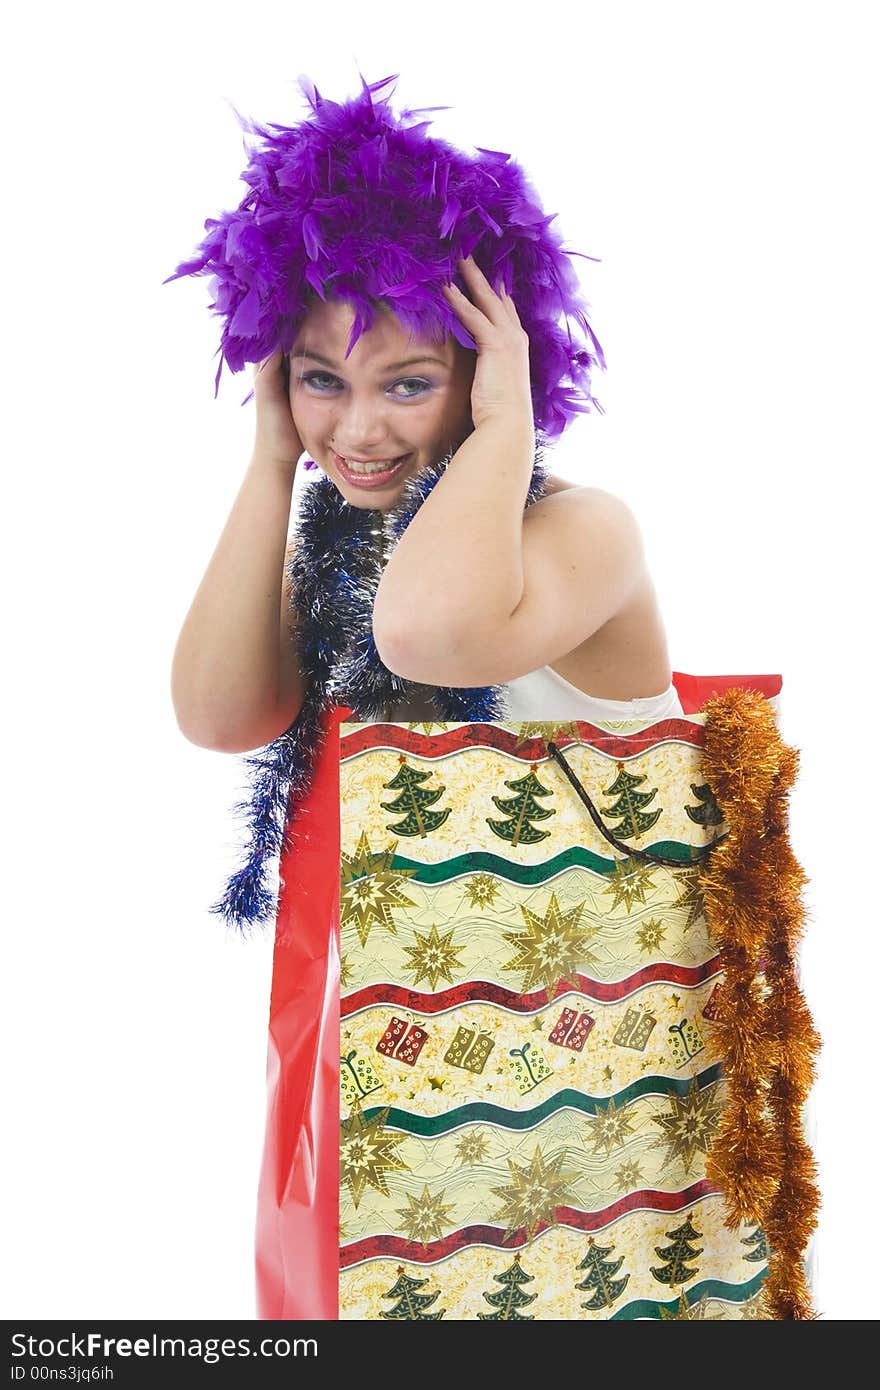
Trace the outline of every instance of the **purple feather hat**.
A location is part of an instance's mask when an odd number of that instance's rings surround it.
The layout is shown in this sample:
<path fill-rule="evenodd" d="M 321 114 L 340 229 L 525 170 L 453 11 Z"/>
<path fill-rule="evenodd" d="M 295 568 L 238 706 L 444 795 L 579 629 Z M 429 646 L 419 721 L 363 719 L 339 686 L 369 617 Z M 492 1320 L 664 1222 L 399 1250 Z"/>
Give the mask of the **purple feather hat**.
<path fill-rule="evenodd" d="M 566 250 L 524 172 L 507 153 L 478 147 L 473 156 L 426 132 L 431 122 L 415 118 L 442 107 L 403 110 L 397 118 L 378 92 L 398 77 L 397 73 L 368 85 L 361 74 L 362 93 L 343 104 L 327 100 L 304 75 L 297 80 L 314 114 L 295 126 L 262 126 L 235 113 L 242 128 L 262 138 L 241 177 L 251 188 L 237 209 L 208 220 L 197 255 L 179 265 L 164 283 L 188 275 L 210 275 L 214 310 L 224 320 L 215 389 L 217 395 L 224 361 L 234 373 L 280 349 L 287 354 L 313 297 L 347 299 L 356 310 L 347 352 L 372 325 L 375 302 L 385 303 L 414 335 L 441 341 L 451 332 L 468 349 L 477 347 L 440 290 L 453 281 L 467 294 L 456 261 L 472 255 L 493 287 L 504 283 L 528 335 L 534 423 L 548 442 L 560 436 L 575 414 L 603 408 L 590 392 L 590 367 L 606 365 L 601 347 L 592 330 L 571 257 L 584 254 Z"/>
<path fill-rule="evenodd" d="M 494 288 L 505 285 L 528 335 L 533 414 L 538 445 L 526 506 L 541 498 L 544 484 L 543 443 L 560 436 L 576 414 L 602 408 L 590 393 L 590 368 L 605 365 L 570 258 L 581 253 L 565 250 L 523 172 L 507 153 L 478 148 L 473 156 L 427 134 L 426 108 L 393 115 L 386 99 L 374 98 L 394 77 L 383 78 L 343 105 L 322 98 L 308 78 L 298 79 L 313 114 L 295 127 L 255 125 L 235 113 L 242 127 L 261 137 L 242 176 L 251 189 L 236 210 L 207 221 L 199 251 L 163 283 L 188 275 L 211 275 L 214 311 L 224 319 L 215 397 L 224 359 L 234 373 L 279 349 L 288 354 L 303 319 L 314 300 L 345 299 L 355 308 L 348 353 L 372 323 L 376 306 L 389 306 L 412 336 L 442 342 L 451 334 L 471 351 L 477 348 L 440 289 L 455 280 L 458 260 L 472 255 Z M 296 817 L 307 795 L 323 733 L 323 713 L 339 696 L 363 719 L 376 718 L 384 703 L 406 693 L 407 683 L 383 666 L 372 637 L 372 604 L 380 573 L 373 538 L 377 522 L 392 542 L 401 535 L 447 466 L 451 455 L 406 482 L 401 502 L 387 514 L 350 507 L 326 474 L 304 492 L 297 520 L 297 549 L 289 572 L 298 643 L 309 681 L 302 709 L 287 731 L 246 761 L 252 772 L 251 799 L 233 808 L 247 816 L 250 841 L 244 864 L 230 878 L 223 897 L 210 908 L 241 929 L 270 920 L 278 904 L 266 874 L 284 844 L 296 845 Z M 501 688 L 431 688 L 431 700 L 441 720 L 476 721 L 501 717 Z M 346 564 L 326 566 L 326 557 L 341 554 Z"/>

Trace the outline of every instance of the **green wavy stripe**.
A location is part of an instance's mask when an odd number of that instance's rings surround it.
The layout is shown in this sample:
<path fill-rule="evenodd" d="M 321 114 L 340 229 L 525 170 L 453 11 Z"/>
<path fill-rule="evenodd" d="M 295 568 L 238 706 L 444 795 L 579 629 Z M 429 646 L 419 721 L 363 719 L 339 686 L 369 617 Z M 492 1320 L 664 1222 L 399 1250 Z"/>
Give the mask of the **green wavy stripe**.
<path fill-rule="evenodd" d="M 475 1102 L 457 1107 L 441 1115 L 423 1116 L 395 1107 L 390 1108 L 383 1125 L 424 1137 L 436 1137 L 468 1123 L 485 1122 L 504 1129 L 524 1131 L 536 1126 L 549 1116 L 568 1106 L 591 1115 L 595 1114 L 598 1106 L 607 1106 L 609 1099 L 623 1104 L 645 1094 L 667 1094 L 672 1090 L 683 1096 L 690 1087 L 692 1077 L 680 1078 L 652 1075 L 640 1078 L 610 1097 L 594 1097 L 570 1088 L 559 1091 L 531 1110 L 519 1112 L 487 1102 Z M 722 1076 L 722 1063 L 716 1063 L 696 1075 L 700 1090 Z M 386 1110 L 384 1105 L 364 1108 L 364 1119 Z"/>
<path fill-rule="evenodd" d="M 743 1285 L 725 1283 L 716 1279 L 707 1279 L 686 1290 L 688 1306 L 705 1296 L 742 1304 L 759 1290 L 766 1277 L 767 1271 L 766 1267 L 752 1279 Z M 610 1320 L 632 1320 L 640 1318 L 661 1318 L 661 1307 L 670 1313 L 676 1310 L 679 1300 L 678 1296 L 668 1301 L 643 1299 L 635 1300 L 610 1316 Z"/>
<path fill-rule="evenodd" d="M 432 864 L 428 864 L 399 855 L 394 856 L 391 866 L 392 870 L 413 870 L 413 881 L 434 885 L 468 873 L 483 872 L 490 873 L 516 883 L 529 885 L 539 883 L 574 865 L 587 868 L 599 874 L 609 875 L 613 873 L 617 861 L 603 857 L 580 846 L 574 846 L 537 865 L 520 865 L 490 851 L 475 851 Z M 678 842 L 660 841 L 646 847 L 649 852 L 660 854 L 686 864 L 699 863 L 700 853 L 694 858 L 693 851 L 703 849 Z"/>

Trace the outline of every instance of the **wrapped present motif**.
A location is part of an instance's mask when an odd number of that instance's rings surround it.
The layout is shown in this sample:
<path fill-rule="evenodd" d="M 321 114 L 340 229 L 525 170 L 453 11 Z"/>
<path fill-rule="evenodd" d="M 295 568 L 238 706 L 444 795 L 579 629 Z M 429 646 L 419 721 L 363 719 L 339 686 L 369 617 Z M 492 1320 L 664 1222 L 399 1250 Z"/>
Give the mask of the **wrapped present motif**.
<path fill-rule="evenodd" d="M 429 1034 L 415 1023 L 411 1025 L 402 1019 L 393 1016 L 376 1046 L 376 1050 L 388 1056 L 393 1056 L 409 1065 L 415 1065 Z"/>
<path fill-rule="evenodd" d="M 559 1046 L 563 1046 L 580 1052 L 596 1020 L 585 1011 L 579 1012 L 570 1008 L 564 1008 L 549 1035 L 549 1041 Z"/>

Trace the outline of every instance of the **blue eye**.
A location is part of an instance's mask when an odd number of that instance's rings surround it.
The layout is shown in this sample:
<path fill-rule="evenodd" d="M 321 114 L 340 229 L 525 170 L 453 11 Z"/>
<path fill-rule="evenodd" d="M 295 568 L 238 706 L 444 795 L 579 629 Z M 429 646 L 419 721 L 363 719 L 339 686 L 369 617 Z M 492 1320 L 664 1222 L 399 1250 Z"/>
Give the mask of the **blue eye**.
<path fill-rule="evenodd" d="M 405 385 L 410 384 L 414 385 L 419 389 L 413 392 L 409 392 L 405 393 L 405 397 L 410 397 L 416 395 L 420 395 L 431 389 L 431 384 L 424 380 L 416 378 L 405 378 L 394 385 Z"/>
<path fill-rule="evenodd" d="M 431 389 L 431 383 L 415 377 L 402 379 L 393 385 L 400 386 L 413 385 L 419 389 L 412 391 L 406 391 L 399 396 L 400 399 L 410 399 L 420 395 Z M 302 382 L 307 383 L 320 393 L 327 393 L 331 388 L 317 384 L 319 379 L 338 384 L 338 379 L 330 373 L 317 371 L 303 375 Z"/>

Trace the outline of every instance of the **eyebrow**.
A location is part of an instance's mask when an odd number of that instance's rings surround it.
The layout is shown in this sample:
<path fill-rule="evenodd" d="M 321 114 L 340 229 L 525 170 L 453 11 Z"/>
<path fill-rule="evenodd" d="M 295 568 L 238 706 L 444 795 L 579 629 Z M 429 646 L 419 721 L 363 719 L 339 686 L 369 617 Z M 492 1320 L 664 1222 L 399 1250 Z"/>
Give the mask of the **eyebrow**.
<path fill-rule="evenodd" d="M 451 364 L 444 360 L 430 355 L 421 355 L 385 365 L 384 371 L 394 371 L 423 362 L 434 362 L 444 367 L 451 369 Z M 316 361 L 334 370 L 339 370 L 331 360 L 317 353 L 303 350 L 291 352 L 291 357 L 304 358 Z"/>

